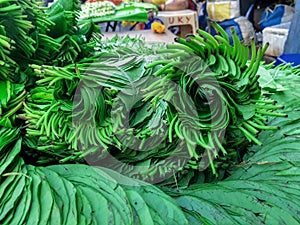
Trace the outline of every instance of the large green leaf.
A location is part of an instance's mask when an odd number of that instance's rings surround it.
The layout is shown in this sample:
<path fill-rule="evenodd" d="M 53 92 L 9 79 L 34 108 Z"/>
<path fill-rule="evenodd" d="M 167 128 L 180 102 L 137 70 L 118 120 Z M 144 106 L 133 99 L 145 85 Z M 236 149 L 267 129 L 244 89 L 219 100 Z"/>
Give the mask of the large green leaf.
<path fill-rule="evenodd" d="M 102 168 L 76 164 L 72 165 L 59 165 L 47 167 L 37 167 L 23 164 L 23 160 L 20 160 L 20 165 L 10 172 L 7 177 L 0 186 L 0 194 L 1 198 L 0 205 L 1 210 L 0 217 L 0 222 L 4 224 L 19 224 L 23 223 L 32 224 L 119 224 L 188 224 L 185 216 L 175 201 L 158 188 L 150 184 L 122 176 L 114 171 Z"/>
<path fill-rule="evenodd" d="M 71 165 L 65 166 L 54 166 L 48 167 L 67 179 L 83 192 L 91 203 L 93 207 L 94 211 L 98 211 L 95 215 L 99 218 L 98 222 L 105 224 L 112 222 L 115 224 L 122 224 L 121 221 L 123 221 L 127 224 L 132 223 L 132 212 L 125 194 L 123 190 L 112 178 L 108 176 L 100 170 L 96 170 L 92 167 L 87 166 L 83 165 Z M 97 199 L 94 195 L 98 196 Z"/>
<path fill-rule="evenodd" d="M 119 182 L 124 189 L 129 199 L 131 205 L 135 211 L 135 215 L 138 219 L 135 220 L 136 224 L 151 224 L 152 222 L 155 224 L 188 224 L 186 219 L 183 213 L 178 206 L 174 200 L 164 193 L 158 188 L 145 182 L 128 178 L 114 171 L 104 168 L 102 169 Z M 153 218 L 149 222 L 142 220 L 146 217 Z"/>

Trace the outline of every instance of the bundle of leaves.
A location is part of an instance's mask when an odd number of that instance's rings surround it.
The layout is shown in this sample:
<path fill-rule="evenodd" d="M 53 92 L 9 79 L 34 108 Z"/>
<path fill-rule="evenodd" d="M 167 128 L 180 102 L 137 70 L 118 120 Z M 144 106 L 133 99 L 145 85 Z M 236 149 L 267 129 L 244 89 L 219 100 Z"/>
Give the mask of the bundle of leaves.
<path fill-rule="evenodd" d="M 0 48 L 1 62 L 1 72 L 0 70 L 1 79 L 9 80 L 18 83 L 29 83 L 32 77 L 31 75 L 32 71 L 27 65 L 32 63 L 40 65 L 65 65 L 71 62 L 73 63 L 83 58 L 90 56 L 96 43 L 100 41 L 99 27 L 90 21 L 78 24 L 78 13 L 80 9 L 77 1 L 70 0 L 64 1 L 57 1 L 48 9 L 44 9 L 39 6 L 36 1 L 29 0 L 11 1 L 6 0 L 0 3 L 1 10 L 0 23 L 0 32 L 1 44 Z"/>
<path fill-rule="evenodd" d="M 252 60 L 247 62 L 249 48 L 238 41 L 237 35 L 233 32 L 234 45 L 230 46 L 227 34 L 216 23 L 212 24 L 220 34 L 214 37 L 203 31 L 199 31 L 199 35 L 176 39 L 180 44 L 171 44 L 166 47 L 141 46 L 145 42 L 135 39 L 114 39 L 108 44 L 99 44 L 97 49 L 95 38 L 99 36 L 98 30 L 92 22 L 83 23 L 78 21 L 79 8 L 78 1 L 57 1 L 48 9 L 40 9 L 34 2 L 21 1 L 8 6 L 10 1 L 1 2 L 3 14 L 2 23 L 5 41 L 2 49 L 3 60 L 8 61 L 2 91 L 2 107 L 5 114 L 1 120 L 2 125 L 12 127 L 16 124 L 25 125 L 23 143 L 26 148 L 27 158 L 38 163 L 84 162 L 107 166 L 132 177 L 140 176 L 146 179 L 164 178 L 180 171 L 179 176 L 186 170 L 208 170 L 208 174 L 224 174 L 227 167 L 240 161 L 243 154 L 241 144 L 247 145 L 249 141 L 261 145 L 260 141 L 255 137 L 261 129 L 278 129 L 274 126 L 266 126 L 265 121 L 267 115 L 285 116 L 285 114 L 271 112 L 282 107 L 272 105 L 274 101 L 263 98 L 256 76 L 257 70 L 266 47 L 257 50 L 252 42 Z M 9 26 L 9 18 L 14 14 L 18 16 L 13 17 L 15 25 L 13 29 Z M 26 46 L 20 45 L 25 40 L 29 40 Z M 14 47 L 12 52 L 7 51 Z"/>
<path fill-rule="evenodd" d="M 65 224 L 71 222 L 75 224 L 278 224 L 298 224 L 300 185 L 299 166 L 299 115 L 300 105 L 298 100 L 299 94 L 293 90 L 299 86 L 299 69 L 283 66 L 274 69 L 266 65 L 267 70 L 261 67 L 261 84 L 265 89 L 272 90 L 271 98 L 286 106 L 284 112 L 288 114 L 289 118 L 269 118 L 269 125 L 280 126 L 282 130 L 261 132 L 258 139 L 263 143 L 263 147 L 257 146 L 250 147 L 242 163 L 231 167 L 230 176 L 225 180 L 214 183 L 199 183 L 187 187 L 179 186 L 160 189 L 152 185 L 126 177 L 105 168 L 82 165 L 56 165 L 44 167 L 37 167 L 26 164 L 20 156 L 22 137 L 19 129 L 1 127 L 0 162 L 0 196 L 0 220 L 2 224 L 19 224 L 26 223 L 35 224 L 39 222 L 54 224 Z"/>

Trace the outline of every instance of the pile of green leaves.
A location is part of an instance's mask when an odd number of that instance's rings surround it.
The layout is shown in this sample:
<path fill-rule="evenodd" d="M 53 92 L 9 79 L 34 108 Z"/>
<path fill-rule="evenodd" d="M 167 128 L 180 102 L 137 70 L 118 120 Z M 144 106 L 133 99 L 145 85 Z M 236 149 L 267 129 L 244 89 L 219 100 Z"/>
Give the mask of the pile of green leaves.
<path fill-rule="evenodd" d="M 95 45 L 100 40 L 99 29 L 95 24 L 90 21 L 78 25 L 78 11 L 80 8 L 77 1 L 70 0 L 64 1 L 56 1 L 48 10 L 43 10 L 36 2 L 31 0 L 13 1 L 6 0 L 0 2 L 1 12 L 0 32 L 1 44 L 0 50 L 1 62 L 6 62 L 5 66 L 0 67 L 6 70 L 0 73 L 2 79 L 8 79 L 17 82 L 27 82 L 31 77 L 32 70 L 27 65 L 33 63 L 41 65 L 47 64 L 56 65 L 65 65 L 91 55 Z"/>
<path fill-rule="evenodd" d="M 0 150 L 1 154 L 0 178 L 0 224 L 7 224 L 113 224 L 166 224 L 172 222 L 172 224 L 187 224 L 186 218 L 174 200 L 156 187 L 147 184 L 140 181 L 121 176 L 110 170 L 82 165 L 56 165 L 48 167 L 36 167 L 24 163 L 23 159 L 18 156 L 21 150 L 22 138 L 18 137 L 20 133 L 18 129 L 5 128 L 2 127 L 0 131 L 1 135 L 6 140 L 1 140 Z"/>
<path fill-rule="evenodd" d="M 122 39 L 115 38 L 108 42 L 99 44 L 95 39 L 98 31 L 91 21 L 85 23 L 77 20 L 79 9 L 77 1 L 56 1 L 49 9 L 41 10 L 41 14 L 28 11 L 29 24 L 36 24 L 37 29 L 28 29 L 27 36 L 34 36 L 33 41 L 38 44 L 34 50 L 34 55 L 22 60 L 25 70 L 20 69 L 26 76 L 24 89 L 28 91 L 24 99 L 20 97 L 8 114 L 17 113 L 16 119 L 25 120 L 24 141 L 26 159 L 39 164 L 76 162 L 107 166 L 131 177 L 141 177 L 148 180 L 163 179 L 180 171 L 170 182 L 183 179 L 184 183 L 195 175 L 193 179 L 212 180 L 219 174 L 219 179 L 225 178 L 227 168 L 231 165 L 240 162 L 244 147 L 248 142 L 261 143 L 255 136 L 263 129 L 278 129 L 265 126 L 266 115 L 273 115 L 272 111 L 282 107 L 264 105 L 272 102 L 262 97 L 261 91 L 257 83 L 256 73 L 265 48 L 257 50 L 252 42 L 252 60 L 247 64 L 249 48 L 237 41 L 237 35 L 233 34 L 235 46 L 231 46 L 224 30 L 218 29 L 222 36 L 213 37 L 204 31 L 195 36 L 191 36 L 187 39 L 176 39 L 181 44 L 164 47 L 145 46 L 143 41 L 126 37 Z M 36 23 L 40 15 L 46 16 L 46 22 L 43 26 Z M 206 174 L 197 172 L 204 169 Z M 173 87 L 167 86 L 173 81 Z M 286 116 L 277 112 L 277 116 Z M 12 123 L 6 119 L 3 123 Z"/>
<path fill-rule="evenodd" d="M 273 90 L 272 98 L 282 104 L 286 103 L 286 97 L 290 100 L 284 111 L 289 114 L 289 118 L 270 118 L 270 125 L 281 126 L 279 131 L 263 131 L 258 138 L 263 143 L 263 147 L 251 147 L 241 164 L 232 166 L 229 177 L 225 180 L 215 183 L 200 183 L 187 187 L 159 188 L 149 184 L 123 176 L 108 169 L 83 165 L 56 165 L 45 167 L 37 167 L 26 164 L 20 156 L 21 146 L 20 130 L 11 128 L 1 128 L 0 187 L 0 220 L 2 224 L 15 224 L 26 223 L 35 224 L 41 221 L 51 224 L 67 224 L 70 220 L 74 224 L 278 224 L 299 224 L 299 217 L 300 173 L 299 175 L 300 157 L 298 152 L 300 127 L 299 120 L 300 105 L 298 99 L 298 93 L 292 88 L 299 88 L 300 81 L 299 70 L 285 67 L 283 71 L 279 68 L 264 70 L 265 74 L 262 78 L 272 78 L 271 82 L 262 84 L 265 88 Z"/>
<path fill-rule="evenodd" d="M 299 112 L 298 93 L 294 91 L 299 87 L 299 69 L 288 65 L 275 68 L 271 65 L 259 66 L 263 50 L 259 50 L 259 57 L 247 62 L 237 55 L 238 44 L 232 48 L 226 45 L 226 37 L 218 37 L 222 44 L 217 49 L 212 37 L 198 39 L 204 43 L 203 51 L 194 51 L 190 43 L 192 39 L 177 39 L 182 45 L 148 47 L 139 39 L 115 38 L 109 42 L 99 43 L 99 28 L 90 22 L 78 24 L 78 2 L 59 0 L 49 9 L 42 9 L 33 1 L 14 1 L 6 0 L 0 2 L 0 53 L 1 94 L 0 141 L 0 224 L 7 224 L 212 224 L 299 224 L 299 158 Z M 257 138 L 253 133 L 250 139 L 243 131 L 229 134 L 241 141 L 234 146 L 227 135 L 228 146 L 224 143 L 226 155 L 210 162 L 219 172 L 218 181 L 214 182 L 215 176 L 209 169 L 204 173 L 193 169 L 199 167 L 199 162 L 193 154 L 200 154 L 203 148 L 197 148 L 193 153 L 181 140 L 187 138 L 185 129 L 169 129 L 166 135 L 161 136 L 158 146 L 152 136 L 163 134 L 166 125 L 174 124 L 178 118 L 176 111 L 169 103 L 171 97 L 161 95 L 161 88 L 168 79 L 178 83 L 181 87 L 194 93 L 187 70 L 178 66 L 189 52 L 208 59 L 209 72 L 201 60 L 191 61 L 207 78 L 217 74 L 223 91 L 229 92 L 239 104 L 230 109 L 229 122 L 234 129 L 248 119 L 247 104 L 254 100 L 244 96 L 234 95 L 229 91 L 243 90 L 247 94 L 247 86 L 251 86 L 250 94 L 257 101 L 267 100 L 268 115 L 288 115 L 288 117 L 261 117 L 264 128 L 271 128 L 258 134 Z M 227 68 L 222 59 L 222 54 L 227 54 L 243 66 L 240 72 Z M 170 179 L 156 186 L 117 173 L 150 180 L 167 175 L 173 175 Z M 181 156 L 190 164 L 179 173 L 175 174 L 182 165 L 176 160 L 180 155 L 178 148 L 190 153 Z M 285 107 L 279 114 L 268 111 L 275 101 Z M 260 144 L 245 149 L 245 137 Z M 96 166 L 86 166 L 86 161 L 91 164 L 106 165 L 114 170 Z M 198 110 L 208 109 L 205 101 L 199 103 Z M 204 99 L 200 88 L 195 99 Z M 164 84 L 155 90 L 155 82 Z M 185 101 L 178 101 L 185 107 L 190 107 Z M 219 165 L 227 167 L 222 174 Z M 240 74 L 229 84 L 228 79 Z M 213 95 L 212 89 L 206 87 L 206 91 Z M 235 109 L 239 119 L 233 119 Z M 147 151 L 138 151 L 149 147 L 154 147 Z M 70 162 L 74 163 L 61 165 L 57 163 Z M 170 57 L 161 61 L 160 56 Z M 209 135 L 203 139 L 209 141 Z M 143 141 L 138 142 L 133 136 Z"/>
<path fill-rule="evenodd" d="M 132 177 L 141 177 L 149 180 L 162 179 L 180 171 L 177 178 L 183 178 L 182 173 L 188 173 L 187 177 L 210 180 L 219 172 L 221 180 L 226 176 L 226 170 L 230 165 L 241 162 L 244 147 L 250 142 L 262 144 L 255 136 L 263 129 L 279 129 L 275 126 L 265 126 L 266 115 L 286 116 L 286 114 L 272 112 L 283 107 L 274 105 L 275 102 L 264 97 L 258 84 L 256 75 L 265 47 L 259 50 L 256 58 L 255 45 L 252 45 L 253 56 L 248 65 L 244 57 L 248 52 L 239 53 L 240 43 L 232 47 L 228 44 L 209 46 L 209 50 L 204 50 L 205 57 L 182 44 L 170 45 L 166 48 L 157 46 L 146 46 L 141 50 L 142 41 L 126 37 L 122 39 L 115 38 L 107 44 L 101 43 L 102 50 L 92 56 L 64 66 L 39 65 L 31 64 L 36 80 L 36 86 L 32 88 L 24 106 L 24 113 L 20 115 L 27 121 L 26 136 L 24 142 L 28 149 L 26 153 L 38 163 L 77 162 L 105 166 Z M 238 65 L 229 68 L 223 55 L 231 55 L 231 65 Z M 198 169 L 206 170 L 208 174 L 198 173 Z M 217 39 L 210 36 L 217 44 Z M 175 182 L 173 176 L 170 182 Z M 168 86 L 172 82 L 173 86 Z"/>
<path fill-rule="evenodd" d="M 230 175 L 226 180 L 213 184 L 199 184 L 191 186 L 179 193 L 173 190 L 169 193 L 176 199 L 179 204 L 187 214 L 190 224 L 197 224 L 199 220 L 206 224 L 299 224 L 299 182 L 300 176 L 299 172 L 300 158 L 299 150 L 300 118 L 299 112 L 300 108 L 299 100 L 299 94 L 293 90 L 300 87 L 299 68 L 294 68 L 289 65 L 284 65 L 274 68 L 269 66 L 261 67 L 259 71 L 261 75 L 260 81 L 265 90 L 272 90 L 271 98 L 286 106 L 284 112 L 288 114 L 289 118 L 270 118 L 269 125 L 278 126 L 282 128 L 277 131 L 265 131 L 261 132 L 258 138 L 262 141 L 263 147 L 254 146 L 248 149 L 247 154 L 244 158 L 243 162 L 238 165 L 232 166 Z"/>

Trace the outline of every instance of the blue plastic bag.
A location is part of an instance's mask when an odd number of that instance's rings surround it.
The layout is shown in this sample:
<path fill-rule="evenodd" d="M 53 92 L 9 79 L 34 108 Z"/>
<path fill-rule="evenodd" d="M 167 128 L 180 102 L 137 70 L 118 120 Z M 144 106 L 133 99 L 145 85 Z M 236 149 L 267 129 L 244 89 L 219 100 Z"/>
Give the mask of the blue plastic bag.
<path fill-rule="evenodd" d="M 267 27 L 273 26 L 278 24 L 290 22 L 293 16 L 294 12 L 294 8 L 290 6 L 282 4 L 278 4 L 278 5 L 267 7 L 264 11 L 261 17 L 261 21 L 259 23 L 261 31 L 262 30 Z"/>

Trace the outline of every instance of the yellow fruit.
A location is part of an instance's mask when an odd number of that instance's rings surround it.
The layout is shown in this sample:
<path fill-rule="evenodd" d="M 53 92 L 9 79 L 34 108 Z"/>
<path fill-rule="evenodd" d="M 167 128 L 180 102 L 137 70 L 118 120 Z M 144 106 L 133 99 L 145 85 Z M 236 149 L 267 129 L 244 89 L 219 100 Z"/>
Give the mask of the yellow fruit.
<path fill-rule="evenodd" d="M 165 25 L 164 25 L 157 21 L 154 21 L 151 25 L 151 30 L 157 33 L 164 33 L 166 28 Z"/>

